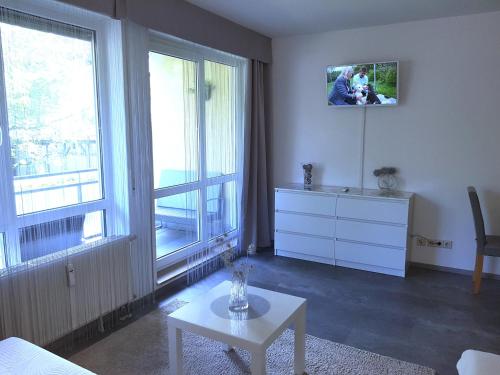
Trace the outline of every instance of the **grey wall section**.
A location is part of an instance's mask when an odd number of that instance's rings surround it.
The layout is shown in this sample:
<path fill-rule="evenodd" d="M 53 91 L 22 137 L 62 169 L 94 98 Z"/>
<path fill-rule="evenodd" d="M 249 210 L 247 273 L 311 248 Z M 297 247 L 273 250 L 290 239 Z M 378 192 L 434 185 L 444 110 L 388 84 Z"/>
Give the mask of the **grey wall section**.
<path fill-rule="evenodd" d="M 107 15 L 111 17 L 115 17 L 115 6 L 116 0 L 56 0 L 58 1 L 66 3 L 73 5 L 95 12 Z"/>
<path fill-rule="evenodd" d="M 132 21 L 149 28 L 158 31 L 213 48 L 248 58 L 258 60 L 270 64 L 272 57 L 271 39 L 219 16 L 181 0 L 58 0 L 110 16 L 125 16 Z"/>
<path fill-rule="evenodd" d="M 128 18 L 135 22 L 153 29 L 207 46 L 242 56 L 266 62 L 271 62 L 271 39 L 234 23 L 226 19 L 204 10 L 182 0 L 149 0 L 146 7 L 145 2 L 134 0 L 127 0 L 127 12 Z"/>

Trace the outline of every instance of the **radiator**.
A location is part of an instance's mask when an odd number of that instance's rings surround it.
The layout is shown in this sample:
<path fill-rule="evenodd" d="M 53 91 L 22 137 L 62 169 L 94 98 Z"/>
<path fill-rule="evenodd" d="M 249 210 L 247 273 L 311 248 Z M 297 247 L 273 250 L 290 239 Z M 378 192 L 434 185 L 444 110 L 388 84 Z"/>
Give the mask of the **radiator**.
<path fill-rule="evenodd" d="M 82 249 L 75 249 L 43 261 L 37 260 L 36 265 L 23 265 L 0 276 L 0 338 L 15 336 L 20 337 L 39 345 L 45 345 L 71 332 L 128 303 L 134 299 L 134 282 L 132 273 L 130 236 L 122 236 L 105 239 Z"/>

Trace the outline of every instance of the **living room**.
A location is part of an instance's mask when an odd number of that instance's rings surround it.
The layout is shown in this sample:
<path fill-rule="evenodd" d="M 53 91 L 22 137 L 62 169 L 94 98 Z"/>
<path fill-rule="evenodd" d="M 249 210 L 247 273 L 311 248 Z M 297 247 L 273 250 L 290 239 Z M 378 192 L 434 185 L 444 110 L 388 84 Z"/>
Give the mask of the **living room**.
<path fill-rule="evenodd" d="M 1 72 L 0 203 L 0 373 L 135 374 L 245 374 L 493 374 L 500 373 L 500 190 L 498 109 L 496 97 L 500 4 L 494 0 L 467 2 L 425 0 L 409 4 L 388 0 L 375 4 L 338 1 L 292 1 L 115 0 L 0 0 Z"/>

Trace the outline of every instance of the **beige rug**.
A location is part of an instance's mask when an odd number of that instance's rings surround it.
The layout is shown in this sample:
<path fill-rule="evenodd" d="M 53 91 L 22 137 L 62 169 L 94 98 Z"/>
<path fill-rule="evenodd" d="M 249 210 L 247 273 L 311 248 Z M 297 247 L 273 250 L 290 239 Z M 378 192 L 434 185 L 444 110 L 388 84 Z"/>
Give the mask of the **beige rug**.
<path fill-rule="evenodd" d="M 101 375 L 154 374 L 169 374 L 168 355 L 167 315 L 181 306 L 186 302 L 175 301 L 165 307 L 154 311 L 135 322 L 121 329 L 95 344 L 71 357 L 71 361 Z M 436 373 L 433 369 L 350 347 L 345 345 L 306 335 L 306 370 L 309 375 L 323 375 L 348 374 L 357 375 L 432 375 Z M 190 375 L 249 374 L 250 355 L 245 351 L 238 349 L 234 352 L 226 352 L 224 344 L 188 333 L 183 333 L 185 373 Z M 267 374 L 293 374 L 293 331 L 288 329 L 273 344 L 267 351 Z"/>

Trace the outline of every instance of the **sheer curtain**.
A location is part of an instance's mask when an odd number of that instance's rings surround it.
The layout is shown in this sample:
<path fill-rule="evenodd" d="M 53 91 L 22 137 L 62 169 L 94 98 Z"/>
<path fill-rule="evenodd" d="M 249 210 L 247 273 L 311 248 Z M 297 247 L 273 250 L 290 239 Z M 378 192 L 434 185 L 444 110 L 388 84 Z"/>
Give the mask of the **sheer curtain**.
<path fill-rule="evenodd" d="M 180 69 L 180 81 L 173 84 L 182 93 L 180 102 L 166 100 L 158 103 L 159 112 L 155 112 L 154 89 L 149 78 L 151 67 L 151 34 L 148 29 L 126 20 L 118 21 L 49 0 L 0 0 L 0 176 L 0 337 L 19 336 L 43 346 L 62 338 L 71 340 L 96 334 L 128 314 L 133 306 L 141 306 L 145 297 L 153 297 L 158 251 L 158 219 L 175 218 L 177 226 L 165 228 L 184 231 L 189 243 L 180 243 L 176 250 L 189 269 L 188 277 L 192 282 L 221 266 L 218 254 L 230 244 L 237 254 L 241 250 L 239 233 L 244 224 L 241 206 L 244 173 L 245 95 L 247 84 L 246 59 L 188 43 L 196 51 L 179 64 L 167 64 L 167 69 Z M 177 168 L 169 152 L 179 149 L 180 180 L 162 180 L 162 171 Z M 169 118 L 161 111 L 161 106 L 182 108 L 180 119 Z M 163 129 L 155 134 L 155 115 Z M 183 126 L 171 128 L 174 120 Z"/>
<path fill-rule="evenodd" d="M 236 154 L 237 140 L 236 102 L 235 81 L 235 68 L 231 66 L 206 60 L 204 63 L 205 87 L 205 111 L 207 150 L 207 171 L 208 177 L 214 177 L 236 173 L 237 169 L 237 158 Z"/>
<path fill-rule="evenodd" d="M 129 154 L 132 155 L 130 163 L 131 186 L 130 199 L 130 224 L 131 232 L 138 236 L 133 243 L 132 264 L 135 283 L 135 296 L 139 297 L 147 295 L 153 292 L 155 279 L 154 272 L 153 231 L 152 216 L 154 211 L 153 206 L 152 194 L 154 183 L 153 179 L 152 166 L 153 155 L 151 141 L 152 131 L 151 127 L 150 94 L 148 66 L 148 52 L 149 34 L 147 29 L 130 21 L 122 21 L 122 28 L 124 36 L 126 104 L 128 118 L 129 140 L 128 144 Z"/>
<path fill-rule="evenodd" d="M 152 165 L 154 180 L 154 202 L 156 258 L 163 262 L 165 258 L 199 241 L 201 233 L 198 229 L 198 216 L 201 204 L 199 195 L 200 167 L 200 150 L 197 99 L 197 75 L 196 62 L 182 57 L 169 55 L 159 42 L 159 47 L 149 52 L 149 64 L 151 99 L 151 119 L 153 156 Z"/>
<path fill-rule="evenodd" d="M 218 234 L 222 234 L 220 243 L 224 244 L 218 251 L 226 250 L 228 243 L 234 250 L 234 257 L 238 256 L 252 244 L 261 247 L 267 247 L 271 245 L 269 214 L 267 167 L 265 92 L 264 82 L 265 64 L 254 59 L 250 64 L 244 64 L 244 74 L 237 75 L 234 71 L 221 64 L 214 64 L 209 61 L 205 63 L 205 84 L 210 95 L 206 102 L 207 165 L 213 165 L 206 171 L 217 171 L 212 175 L 224 175 L 234 173 L 239 177 L 227 185 L 226 196 L 232 196 L 231 201 L 236 202 L 225 212 L 228 222 L 224 222 Z M 221 266 L 219 257 L 210 258 L 211 251 L 209 247 L 205 252 L 195 254 L 191 261 L 193 266 L 190 277 L 195 281 Z M 237 223 L 238 234 L 235 239 L 228 240 L 224 235 L 233 224 L 227 223 Z M 240 96 L 233 94 L 238 83 L 242 83 Z M 201 268 L 194 267 L 201 259 L 208 259 Z"/>
<path fill-rule="evenodd" d="M 243 59 L 212 59 L 208 56 L 203 62 L 203 84 L 204 92 L 202 96 L 203 115 L 201 124 L 205 155 L 204 172 L 206 176 L 206 186 L 205 195 L 206 207 L 204 212 L 206 219 L 202 221 L 205 225 L 205 234 L 206 245 L 202 251 L 195 252 L 188 260 L 188 282 L 196 281 L 222 266 L 219 254 L 231 247 L 236 257 L 241 251 L 239 244 L 241 183 L 243 159 L 244 98 L 246 73 L 245 66 L 247 62 Z"/>
<path fill-rule="evenodd" d="M 130 183 L 132 172 L 127 150 L 130 142 L 125 105 L 121 22 L 51 1 L 2 1 L 0 5 L 0 108 L 2 139 L 0 147 L 0 204 L 2 212 L 0 219 L 0 338 L 18 336 L 43 346 L 63 337 L 71 341 L 70 333 L 75 331 L 73 338 L 92 335 L 114 323 L 117 316 L 109 313 L 153 292 L 152 259 L 143 255 L 148 236 L 136 235 L 139 224 L 130 220 L 129 209 L 136 200 Z"/>

